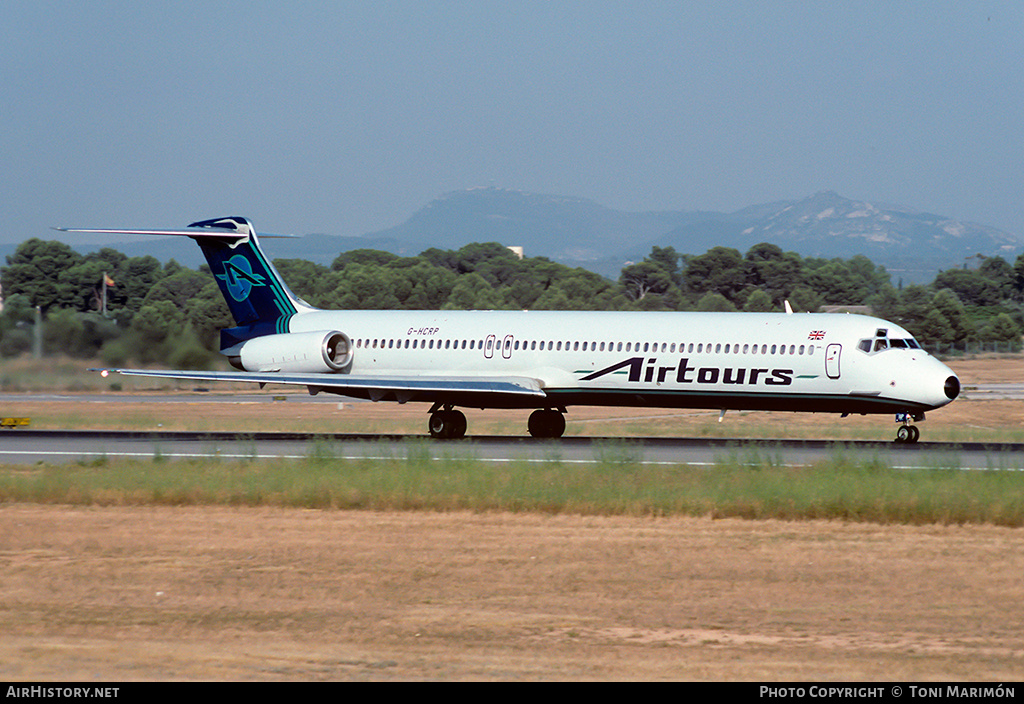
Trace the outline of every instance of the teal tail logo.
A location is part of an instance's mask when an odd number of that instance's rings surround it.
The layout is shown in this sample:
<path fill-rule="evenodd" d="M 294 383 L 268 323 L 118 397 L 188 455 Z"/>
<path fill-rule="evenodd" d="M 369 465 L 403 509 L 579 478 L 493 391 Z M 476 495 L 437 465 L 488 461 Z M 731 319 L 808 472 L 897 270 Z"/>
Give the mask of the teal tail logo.
<path fill-rule="evenodd" d="M 243 302 L 248 298 L 253 287 L 261 287 L 266 285 L 266 278 L 253 272 L 252 267 L 248 259 L 241 255 L 236 255 L 223 262 L 224 273 L 215 276 L 223 282 L 224 291 L 236 302 Z"/>

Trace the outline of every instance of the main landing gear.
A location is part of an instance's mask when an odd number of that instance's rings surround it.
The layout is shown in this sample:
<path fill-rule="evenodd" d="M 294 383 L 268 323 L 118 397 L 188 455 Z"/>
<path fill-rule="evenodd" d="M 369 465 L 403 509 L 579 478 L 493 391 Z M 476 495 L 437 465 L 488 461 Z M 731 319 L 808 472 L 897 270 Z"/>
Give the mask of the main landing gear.
<path fill-rule="evenodd" d="M 465 436 L 467 428 L 467 420 L 464 414 L 448 405 L 441 409 L 432 409 L 428 424 L 428 429 L 431 436 L 440 439 L 459 439 Z"/>
<path fill-rule="evenodd" d="M 917 426 L 913 425 L 911 421 L 922 421 L 926 418 L 923 413 L 917 414 L 901 413 L 896 415 L 896 422 L 902 423 L 897 432 L 895 443 L 901 443 L 912 444 L 917 442 L 920 436 L 920 432 Z"/>
<path fill-rule="evenodd" d="M 467 419 L 461 411 L 456 410 L 450 405 L 435 404 L 431 409 L 428 424 L 428 430 L 431 437 L 439 439 L 460 439 L 465 436 L 467 429 Z M 530 435 L 536 438 L 548 439 L 561 437 L 564 433 L 566 426 L 564 415 L 565 408 L 557 409 L 537 409 L 529 416 L 528 427 Z"/>
<path fill-rule="evenodd" d="M 531 414 L 528 421 L 528 431 L 532 437 L 545 439 L 558 438 L 562 436 L 566 427 L 564 415 L 564 409 L 538 409 Z"/>

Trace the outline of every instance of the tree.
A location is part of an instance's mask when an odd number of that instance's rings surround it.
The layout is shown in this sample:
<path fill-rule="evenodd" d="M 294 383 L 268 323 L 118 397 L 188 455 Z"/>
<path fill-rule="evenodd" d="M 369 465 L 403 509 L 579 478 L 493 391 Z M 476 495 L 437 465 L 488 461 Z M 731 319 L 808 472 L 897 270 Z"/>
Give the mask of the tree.
<path fill-rule="evenodd" d="M 698 302 L 696 306 L 696 310 L 710 312 L 732 312 L 736 311 L 735 305 L 720 293 L 714 292 L 709 292 L 702 297 Z"/>
<path fill-rule="evenodd" d="M 695 299 L 706 293 L 717 293 L 734 304 L 740 300 L 740 292 L 746 288 L 745 266 L 744 261 L 738 250 L 720 246 L 712 248 L 702 255 L 687 258 L 683 279 L 688 293 Z"/>
<path fill-rule="evenodd" d="M 435 310 L 441 308 L 449 299 L 459 277 L 449 270 L 431 265 L 425 260 L 420 259 L 412 266 L 399 270 L 407 283 L 407 294 L 399 296 L 403 307 L 410 310 L 425 309 Z"/>
<path fill-rule="evenodd" d="M 401 308 L 400 301 L 394 293 L 404 278 L 387 268 L 374 264 L 348 264 L 339 273 L 335 290 L 328 296 L 333 302 L 333 307 L 344 309 L 359 309 L 382 310 Z"/>
<path fill-rule="evenodd" d="M 3 269 L 0 279 L 4 295 L 21 294 L 27 296 L 32 306 L 39 306 L 46 313 L 51 307 L 73 304 L 77 297 L 77 288 L 61 277 L 62 273 L 67 272 L 81 262 L 81 256 L 67 245 L 56 241 L 44 241 L 33 237 L 19 245 L 14 254 L 7 257 L 8 266 Z"/>
<path fill-rule="evenodd" d="M 459 277 L 450 294 L 443 308 L 458 310 L 490 310 L 499 307 L 499 300 L 490 284 L 479 274 L 472 272 Z"/>
<path fill-rule="evenodd" d="M 658 263 L 649 259 L 646 259 L 639 263 L 626 266 L 621 271 L 619 282 L 628 297 L 634 301 L 642 301 L 649 294 L 661 296 L 671 289 L 674 285 L 671 274 Z"/>
<path fill-rule="evenodd" d="M 916 330 L 912 330 L 915 336 L 924 345 L 951 344 L 955 339 L 953 329 L 943 314 L 936 310 L 930 310 Z"/>
<path fill-rule="evenodd" d="M 882 268 L 876 267 L 871 261 L 862 255 L 856 255 L 849 260 L 835 259 L 818 264 L 812 263 L 806 277 L 807 284 L 822 297 L 827 304 L 846 305 L 863 304 L 872 296 L 880 292 L 889 282 L 889 274 Z"/>
<path fill-rule="evenodd" d="M 212 280 L 211 274 L 182 268 L 175 273 L 161 278 L 150 290 L 144 300 L 144 304 L 151 304 L 158 301 L 169 301 L 181 311 L 185 311 L 189 304 Z"/>
<path fill-rule="evenodd" d="M 752 247 L 745 256 L 746 272 L 746 279 L 748 286 L 764 290 L 774 304 L 780 305 L 802 281 L 803 265 L 799 255 L 793 252 L 783 252 L 776 244 L 760 243 Z"/>
<path fill-rule="evenodd" d="M 776 309 L 770 296 L 764 291 L 760 289 L 755 289 L 748 297 L 743 309 L 746 312 L 770 312 Z"/>
<path fill-rule="evenodd" d="M 300 259 L 276 259 L 273 263 L 282 278 L 295 294 L 315 306 L 325 305 L 321 301 L 325 295 L 336 288 L 338 281 L 337 270 L 308 261 Z"/>
<path fill-rule="evenodd" d="M 122 307 L 132 313 L 136 312 L 143 304 L 146 297 L 159 280 L 165 276 L 165 271 L 158 260 L 154 257 L 149 255 L 127 258 L 115 272 L 110 273 L 116 284 L 113 291 L 108 290 L 108 309 Z"/>
<path fill-rule="evenodd" d="M 1016 259 L 1012 269 L 1013 273 L 1010 290 L 1013 300 L 1020 302 L 1024 300 L 1024 254 L 1020 254 Z"/>
<path fill-rule="evenodd" d="M 369 249 L 365 249 L 352 250 L 339 254 L 331 264 L 331 269 L 335 271 L 340 271 L 350 264 L 367 264 L 379 266 L 389 266 L 401 258 L 398 255 L 388 252 Z"/>
<path fill-rule="evenodd" d="M 1021 347 L 1021 330 L 1009 315 L 1005 313 L 1001 313 L 989 322 L 981 332 L 982 339 L 992 341 L 1009 343 L 1013 351 L 1020 351 Z"/>
<path fill-rule="evenodd" d="M 966 342 L 975 338 L 975 326 L 968 317 L 963 304 L 953 292 L 946 288 L 937 292 L 933 297 L 931 303 L 932 308 L 943 316 L 951 330 L 950 337 L 942 342 Z"/>
<path fill-rule="evenodd" d="M 972 306 L 990 306 L 998 304 L 1003 298 L 998 285 L 984 276 L 979 270 L 957 269 L 951 269 L 938 273 L 932 285 L 937 290 L 948 290 L 954 293 L 964 304 Z"/>
<path fill-rule="evenodd" d="M 130 330 L 135 339 L 134 357 L 142 362 L 150 362 L 163 359 L 166 352 L 168 339 L 181 332 L 185 324 L 185 314 L 170 300 L 158 300 L 144 305 L 133 317 Z"/>

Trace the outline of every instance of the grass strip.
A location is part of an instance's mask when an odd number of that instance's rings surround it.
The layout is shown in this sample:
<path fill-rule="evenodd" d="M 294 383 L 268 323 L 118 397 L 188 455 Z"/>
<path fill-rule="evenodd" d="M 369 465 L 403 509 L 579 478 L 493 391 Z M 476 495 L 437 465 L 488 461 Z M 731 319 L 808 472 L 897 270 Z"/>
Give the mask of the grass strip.
<path fill-rule="evenodd" d="M 0 501 L 88 505 L 224 505 L 290 507 L 320 509 L 513 511 L 596 515 L 737 517 L 746 519 L 833 520 L 887 524 L 987 524 L 1015 527 L 1024 526 L 1024 474 L 1013 471 L 958 471 L 953 458 L 938 461 L 933 469 L 893 469 L 876 459 L 840 454 L 808 467 L 785 467 L 773 454 L 753 451 L 722 456 L 713 467 L 641 465 L 632 453 L 610 451 L 595 464 L 572 464 L 560 461 L 493 463 L 461 458 L 432 459 L 427 452 L 409 451 L 408 456 L 393 460 L 343 459 L 332 454 L 329 447 L 317 446 L 303 460 L 197 461 L 100 460 L 80 465 L 0 467 Z"/>

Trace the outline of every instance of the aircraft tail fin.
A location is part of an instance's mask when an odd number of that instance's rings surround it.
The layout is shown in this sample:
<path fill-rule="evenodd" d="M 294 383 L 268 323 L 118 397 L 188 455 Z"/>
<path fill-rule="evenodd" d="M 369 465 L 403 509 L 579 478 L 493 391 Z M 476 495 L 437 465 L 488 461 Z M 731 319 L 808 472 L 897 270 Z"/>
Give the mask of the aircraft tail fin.
<path fill-rule="evenodd" d="M 288 320 L 301 309 L 309 309 L 307 305 L 290 290 L 260 247 L 255 231 L 247 219 L 239 217 L 230 217 L 195 222 L 189 225 L 190 236 L 198 243 L 215 277 L 226 302 L 238 326 L 243 327 L 274 325 L 274 332 L 286 332 Z"/>
<path fill-rule="evenodd" d="M 231 313 L 238 327 L 222 331 L 222 349 L 243 340 L 268 334 L 288 332 L 288 321 L 298 312 L 313 309 L 289 289 L 273 265 L 262 251 L 255 231 L 248 219 L 241 217 L 226 217 L 195 222 L 180 230 L 123 230 L 54 228 L 62 231 L 77 232 L 171 236 L 188 236 L 198 243 L 208 263 Z M 288 237 L 280 235 L 263 235 L 267 237 Z"/>

